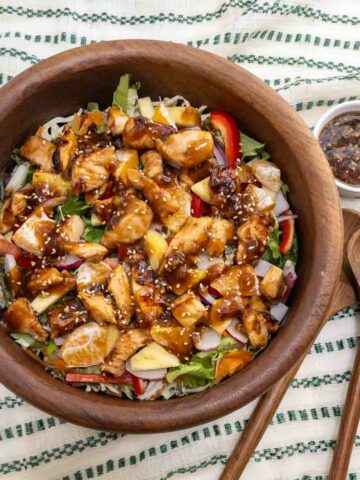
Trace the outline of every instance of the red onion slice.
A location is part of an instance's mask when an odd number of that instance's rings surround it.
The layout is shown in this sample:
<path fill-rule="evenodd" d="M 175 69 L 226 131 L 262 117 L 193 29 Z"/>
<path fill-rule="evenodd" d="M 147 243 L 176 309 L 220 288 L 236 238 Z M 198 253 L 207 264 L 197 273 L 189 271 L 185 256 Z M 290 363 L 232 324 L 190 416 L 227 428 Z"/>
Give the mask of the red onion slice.
<path fill-rule="evenodd" d="M 55 264 L 56 268 L 60 270 L 71 270 L 77 268 L 83 263 L 82 259 L 76 256 L 71 254 L 67 254 L 63 259 Z"/>
<path fill-rule="evenodd" d="M 204 305 L 211 306 L 216 300 L 214 297 L 207 292 L 199 294 L 199 296 L 201 300 Z"/>
<path fill-rule="evenodd" d="M 149 370 L 142 370 L 134 371 L 131 367 L 130 359 L 128 359 L 125 365 L 125 369 L 130 373 L 136 377 L 146 380 L 152 381 L 155 380 L 159 380 L 163 379 L 166 375 L 167 374 L 167 370 L 168 369 L 164 368 Z"/>
<path fill-rule="evenodd" d="M 269 269 L 273 266 L 271 263 L 264 260 L 260 259 L 254 268 L 254 271 L 257 276 L 261 277 L 265 277 L 265 276 Z"/>
<path fill-rule="evenodd" d="M 216 143 L 214 145 L 214 155 L 216 160 L 216 164 L 219 166 L 228 166 L 228 161 L 221 147 Z"/>
<path fill-rule="evenodd" d="M 275 201 L 276 204 L 275 205 L 274 212 L 275 216 L 278 216 L 285 211 L 291 208 L 286 198 L 280 190 L 277 195 Z"/>
<path fill-rule="evenodd" d="M 277 221 L 280 223 L 287 220 L 294 220 L 298 218 L 298 215 L 294 214 L 290 214 L 288 215 L 279 215 L 281 216 L 277 217 Z"/>
<path fill-rule="evenodd" d="M 271 306 L 270 313 L 278 322 L 281 322 L 285 316 L 287 312 L 289 307 L 285 305 L 283 303 L 279 303 Z"/>
<path fill-rule="evenodd" d="M 224 263 L 223 258 L 219 257 L 211 258 L 205 253 L 200 253 L 197 258 L 197 262 L 196 264 L 197 268 L 198 268 L 202 270 L 206 270 L 213 265 L 220 263 Z"/>
<path fill-rule="evenodd" d="M 14 256 L 10 254 L 6 254 L 5 257 L 4 265 L 4 269 L 6 274 L 10 273 L 12 269 L 16 266 L 16 260 Z"/>
<path fill-rule="evenodd" d="M 216 331 L 208 327 L 205 327 L 203 331 L 200 334 L 200 338 L 194 340 L 195 345 L 198 350 L 203 351 L 208 351 L 216 349 L 220 343 L 221 337 Z"/>
<path fill-rule="evenodd" d="M 226 330 L 232 338 L 244 344 L 248 343 L 248 337 L 239 330 L 238 326 L 241 324 L 239 320 L 234 319 L 231 323 L 227 328 Z"/>

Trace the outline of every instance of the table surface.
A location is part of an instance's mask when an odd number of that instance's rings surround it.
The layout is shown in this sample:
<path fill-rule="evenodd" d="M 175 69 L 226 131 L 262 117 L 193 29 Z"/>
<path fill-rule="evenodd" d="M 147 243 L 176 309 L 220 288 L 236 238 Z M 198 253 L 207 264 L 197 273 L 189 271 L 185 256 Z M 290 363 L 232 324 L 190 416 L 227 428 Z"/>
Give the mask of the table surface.
<path fill-rule="evenodd" d="M 1 0 L 0 5 L 0 86 L 22 70 L 51 55 L 70 48 L 102 40 L 125 38 L 152 38 L 176 41 L 213 52 L 245 67 L 261 78 L 283 96 L 299 113 L 311 128 L 328 107 L 347 100 L 360 98 L 360 2 L 356 0 L 199 0 L 195 2 L 188 0 L 104 0 L 52 1 L 40 0 L 12 1 Z M 81 480 L 94 478 L 143 480 L 188 479 L 217 479 L 256 402 L 218 420 L 198 427 L 166 434 L 146 435 L 127 435 L 94 431 L 65 423 L 30 406 L 0 385 L 0 477 L 9 479 L 34 480 L 44 479 Z M 330 462 L 360 330 L 358 319 L 359 309 L 355 307 L 344 310 L 331 319 L 319 335 L 242 477 L 246 480 L 325 480 Z M 356 438 L 348 479 L 360 479 L 360 434 Z M 360 209 L 360 200 L 342 199 L 343 207 Z"/>

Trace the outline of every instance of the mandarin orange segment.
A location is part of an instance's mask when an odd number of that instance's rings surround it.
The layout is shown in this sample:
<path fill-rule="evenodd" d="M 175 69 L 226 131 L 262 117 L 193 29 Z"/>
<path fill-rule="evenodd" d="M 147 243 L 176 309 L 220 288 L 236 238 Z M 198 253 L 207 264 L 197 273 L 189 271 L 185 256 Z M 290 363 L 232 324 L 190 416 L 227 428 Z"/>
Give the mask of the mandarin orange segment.
<path fill-rule="evenodd" d="M 106 348 L 107 328 L 99 325 L 95 322 L 91 322 L 79 327 L 69 335 L 61 348 L 60 354 L 68 367 L 85 367 L 97 365 L 103 362 L 106 354 Z"/>

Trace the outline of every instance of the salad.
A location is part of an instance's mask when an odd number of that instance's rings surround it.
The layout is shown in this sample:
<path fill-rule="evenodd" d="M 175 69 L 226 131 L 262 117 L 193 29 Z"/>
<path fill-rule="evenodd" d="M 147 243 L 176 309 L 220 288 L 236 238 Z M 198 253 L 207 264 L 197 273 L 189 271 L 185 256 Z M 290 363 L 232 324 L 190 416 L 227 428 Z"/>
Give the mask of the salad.
<path fill-rule="evenodd" d="M 3 273 L 0 278 L 1 327 L 55 378 L 87 390 L 140 400 L 165 399 L 205 390 L 242 369 L 266 346 L 287 312 L 286 302 L 296 279 L 297 241 L 294 216 L 286 197 L 288 187 L 282 182 L 280 169 L 272 162 L 264 145 L 240 132 L 234 118 L 225 112 L 196 108 L 180 95 L 155 101 L 139 94 L 141 85 L 131 82 L 131 74 L 123 74 L 114 93 L 112 106 L 104 109 L 94 102 L 68 117 L 56 117 L 43 125 L 18 148 L 13 149 L 11 167 L 5 174 L 0 215 L 0 257 Z"/>

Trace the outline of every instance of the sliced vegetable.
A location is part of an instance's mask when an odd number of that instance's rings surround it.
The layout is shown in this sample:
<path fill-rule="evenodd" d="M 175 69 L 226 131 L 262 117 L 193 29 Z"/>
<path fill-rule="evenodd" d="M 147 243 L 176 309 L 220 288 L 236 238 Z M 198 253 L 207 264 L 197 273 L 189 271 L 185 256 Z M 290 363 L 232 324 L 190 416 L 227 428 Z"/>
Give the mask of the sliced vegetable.
<path fill-rule="evenodd" d="M 216 349 L 220 345 L 221 335 L 211 328 L 206 327 L 200 332 L 199 337 L 194 340 L 195 346 L 201 351 L 208 351 Z"/>
<path fill-rule="evenodd" d="M 270 313 L 278 322 L 281 322 L 286 314 L 288 310 L 288 307 L 282 303 L 278 303 L 276 304 L 271 306 Z"/>
<path fill-rule="evenodd" d="M 241 159 L 240 142 L 240 134 L 238 126 L 235 120 L 228 113 L 219 111 L 214 111 L 216 112 L 211 112 L 210 117 L 211 122 L 214 128 L 220 131 L 224 140 L 225 148 L 225 155 L 228 161 L 229 166 L 231 169 L 235 168 L 237 160 Z"/>
<path fill-rule="evenodd" d="M 209 183 L 210 177 L 206 177 L 206 178 L 195 184 L 191 187 L 192 192 L 196 195 L 204 202 L 208 204 L 212 203 L 211 202 L 211 191 Z"/>
<path fill-rule="evenodd" d="M 280 253 L 284 255 L 288 253 L 293 245 L 295 228 L 295 223 L 294 219 L 288 219 L 280 223 L 282 233 L 281 237 L 280 248 L 279 246 Z M 287 215 L 292 215 L 291 209 L 284 212 Z"/>
<path fill-rule="evenodd" d="M 230 164 L 229 163 L 222 148 L 216 143 L 214 145 L 214 154 L 217 166 L 227 166 Z"/>
<path fill-rule="evenodd" d="M 133 381 L 131 375 L 125 374 L 119 377 L 113 377 L 108 375 L 85 373 L 67 373 L 65 379 L 68 383 L 91 383 L 114 384 L 123 384 L 132 385 Z"/>
<path fill-rule="evenodd" d="M 248 336 L 243 333 L 242 333 L 241 329 L 242 323 L 238 320 L 234 319 L 227 328 L 226 330 L 232 338 L 244 344 L 248 343 Z"/>
<path fill-rule="evenodd" d="M 260 259 L 256 265 L 254 269 L 255 274 L 260 277 L 264 277 L 272 265 L 271 263 L 265 260 Z"/>
<path fill-rule="evenodd" d="M 274 213 L 276 217 L 277 217 L 285 211 L 289 209 L 291 207 L 290 206 L 285 196 L 281 190 L 277 193 L 277 195 L 275 200 L 275 204 Z"/>
<path fill-rule="evenodd" d="M 265 144 L 261 143 L 250 137 L 242 132 L 241 135 L 241 139 L 242 155 L 244 160 L 256 157 L 259 157 L 266 160 L 271 156 L 264 150 Z"/>
<path fill-rule="evenodd" d="M 7 196 L 14 192 L 18 190 L 25 185 L 29 171 L 30 163 L 26 162 L 15 167 L 12 173 L 9 181 L 5 189 Z"/>
<path fill-rule="evenodd" d="M 71 270 L 76 269 L 82 264 L 84 260 L 76 256 L 71 254 L 67 254 L 58 262 L 54 265 L 60 270 Z"/>
<path fill-rule="evenodd" d="M 141 116 L 146 117 L 150 119 L 153 117 L 154 113 L 154 108 L 150 97 L 143 97 L 138 100 L 138 104 Z"/>
<path fill-rule="evenodd" d="M 127 108 L 127 104 L 129 84 L 130 82 L 131 74 L 128 73 L 123 75 L 120 78 L 119 83 L 113 95 L 113 99 L 112 106 L 116 105 L 121 108 L 123 112 L 126 112 Z"/>
<path fill-rule="evenodd" d="M 156 380 L 160 380 L 164 378 L 166 376 L 167 370 L 166 368 L 157 369 L 151 370 L 143 370 L 134 371 L 131 367 L 131 360 L 129 359 L 126 363 L 126 370 L 133 375 L 142 379 L 151 381 Z"/>

